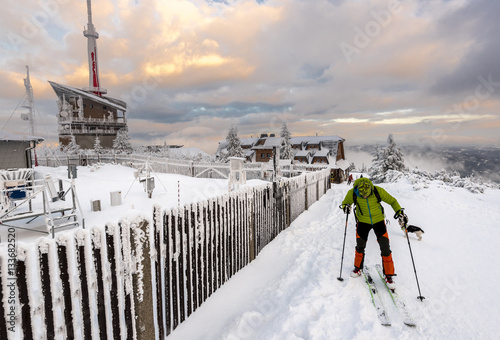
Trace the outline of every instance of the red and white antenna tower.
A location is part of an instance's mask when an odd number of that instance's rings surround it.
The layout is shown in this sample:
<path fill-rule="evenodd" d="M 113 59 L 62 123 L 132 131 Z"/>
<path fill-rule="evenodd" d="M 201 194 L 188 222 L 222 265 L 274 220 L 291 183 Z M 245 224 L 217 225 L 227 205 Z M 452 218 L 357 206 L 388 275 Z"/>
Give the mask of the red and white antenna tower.
<path fill-rule="evenodd" d="M 96 41 L 100 35 L 96 31 L 94 26 L 92 22 L 91 0 L 87 0 L 88 20 L 87 29 L 84 30 L 83 34 L 88 40 L 88 50 L 89 72 L 89 88 L 83 88 L 86 90 L 94 93 L 99 96 L 108 93 L 106 89 L 100 87 L 99 78 L 98 66 L 97 47 Z"/>

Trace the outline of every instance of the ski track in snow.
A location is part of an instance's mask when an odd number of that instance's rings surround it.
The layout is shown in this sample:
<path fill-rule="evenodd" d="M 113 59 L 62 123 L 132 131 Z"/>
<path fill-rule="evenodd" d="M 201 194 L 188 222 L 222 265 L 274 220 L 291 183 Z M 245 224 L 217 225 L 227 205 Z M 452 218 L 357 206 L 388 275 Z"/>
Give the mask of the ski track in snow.
<path fill-rule="evenodd" d="M 349 275 L 353 261 L 355 241 L 355 223 L 351 213 L 348 225 L 342 277 L 344 282 L 338 281 L 345 224 L 345 216 L 338 207 L 349 187 L 345 184 L 335 186 L 261 252 L 255 261 L 239 272 L 172 333 L 167 339 L 270 339 L 274 340 L 305 339 L 477 339 L 495 338 L 500 330 L 496 321 L 500 297 L 495 292 L 496 281 L 500 278 L 496 271 L 491 271 L 492 262 L 499 256 L 498 243 L 500 232 L 496 225 L 500 217 L 496 202 L 500 199 L 500 190 L 488 190 L 483 194 L 473 194 L 465 190 L 432 184 L 429 189 L 415 191 L 409 183 L 382 184 L 406 209 L 410 222 L 426 230 L 421 243 L 412 234 L 410 240 L 422 294 L 426 299 L 422 302 L 417 299 L 418 291 L 407 242 L 393 216 L 390 206 L 384 205 L 390 221 L 388 228 L 397 273 L 396 282 L 400 297 L 404 300 L 417 323 L 415 329 L 405 326 L 378 276 L 375 280 L 392 323 L 391 328 L 380 325 L 367 288 L 362 278 L 351 279 Z M 381 261 L 375 234 L 371 232 L 368 240 L 365 264 L 375 264 Z"/>

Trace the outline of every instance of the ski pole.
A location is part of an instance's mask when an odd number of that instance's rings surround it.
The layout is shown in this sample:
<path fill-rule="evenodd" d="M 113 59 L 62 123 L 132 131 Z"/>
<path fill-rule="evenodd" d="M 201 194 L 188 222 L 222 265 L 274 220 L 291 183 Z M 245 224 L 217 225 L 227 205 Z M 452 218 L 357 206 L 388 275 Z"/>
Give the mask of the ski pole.
<path fill-rule="evenodd" d="M 417 298 L 423 301 L 424 298 L 426 298 L 421 295 L 418 278 L 414 261 L 412 253 L 412 251 L 409 238 L 407 229 L 406 228 L 406 222 L 405 225 L 405 230 L 406 234 L 410 253 L 412 261 L 416 279 L 417 287 L 418 287 L 419 295 Z"/>
<path fill-rule="evenodd" d="M 343 261 L 345 245 L 346 235 L 348 220 L 349 213 L 347 213 L 346 216 L 346 220 L 344 236 L 343 245 L 342 253 L 341 264 L 340 271 L 340 275 L 337 279 L 340 281 L 341 281 L 345 280 L 342 277 L 342 271 Z M 342 207 L 340 206 L 338 207 L 342 209 Z"/>

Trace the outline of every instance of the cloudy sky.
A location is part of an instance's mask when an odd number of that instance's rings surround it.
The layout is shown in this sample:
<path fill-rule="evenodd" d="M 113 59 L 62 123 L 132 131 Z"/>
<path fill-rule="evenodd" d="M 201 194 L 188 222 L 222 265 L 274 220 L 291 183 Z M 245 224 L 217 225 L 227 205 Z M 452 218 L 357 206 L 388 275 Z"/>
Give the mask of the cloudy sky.
<path fill-rule="evenodd" d="M 101 85 L 108 89 L 108 95 L 126 101 L 130 135 L 134 143 L 181 144 L 214 152 L 232 124 L 238 127 L 240 137 L 256 136 L 262 133 L 278 133 L 282 122 L 287 122 L 291 135 L 340 135 L 350 144 L 384 143 L 388 134 L 393 133 L 397 142 L 403 144 L 475 144 L 500 146 L 500 0 L 351 0 L 92 0 L 93 21 L 99 35 L 98 46 Z M 87 42 L 82 32 L 87 22 L 86 0 L 5 0 L 0 13 L 0 125 L 8 132 L 27 132 L 26 123 L 19 118 L 24 109 L 16 109 L 24 93 L 23 78 L 28 64 L 36 101 L 38 134 L 53 140 L 57 140 L 56 97 L 47 80 L 77 87 L 88 87 Z"/>

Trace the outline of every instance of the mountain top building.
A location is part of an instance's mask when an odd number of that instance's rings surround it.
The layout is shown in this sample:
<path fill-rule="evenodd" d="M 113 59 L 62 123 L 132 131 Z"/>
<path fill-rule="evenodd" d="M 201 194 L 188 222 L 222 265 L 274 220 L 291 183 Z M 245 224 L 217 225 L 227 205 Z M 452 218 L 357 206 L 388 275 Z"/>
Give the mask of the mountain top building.
<path fill-rule="evenodd" d="M 126 116 L 127 105 L 124 101 L 104 96 L 108 91 L 104 88 L 100 87 L 96 41 L 99 36 L 92 22 L 91 0 L 87 0 L 88 20 L 87 28 L 83 33 L 88 41 L 89 83 L 89 87 L 81 89 L 49 81 L 58 98 L 58 132 L 60 145 L 65 146 L 69 144 L 74 136 L 76 142 L 81 148 L 90 149 L 94 147 L 95 139 L 99 137 L 100 145 L 105 148 L 111 148 L 119 130 L 128 130 Z"/>

